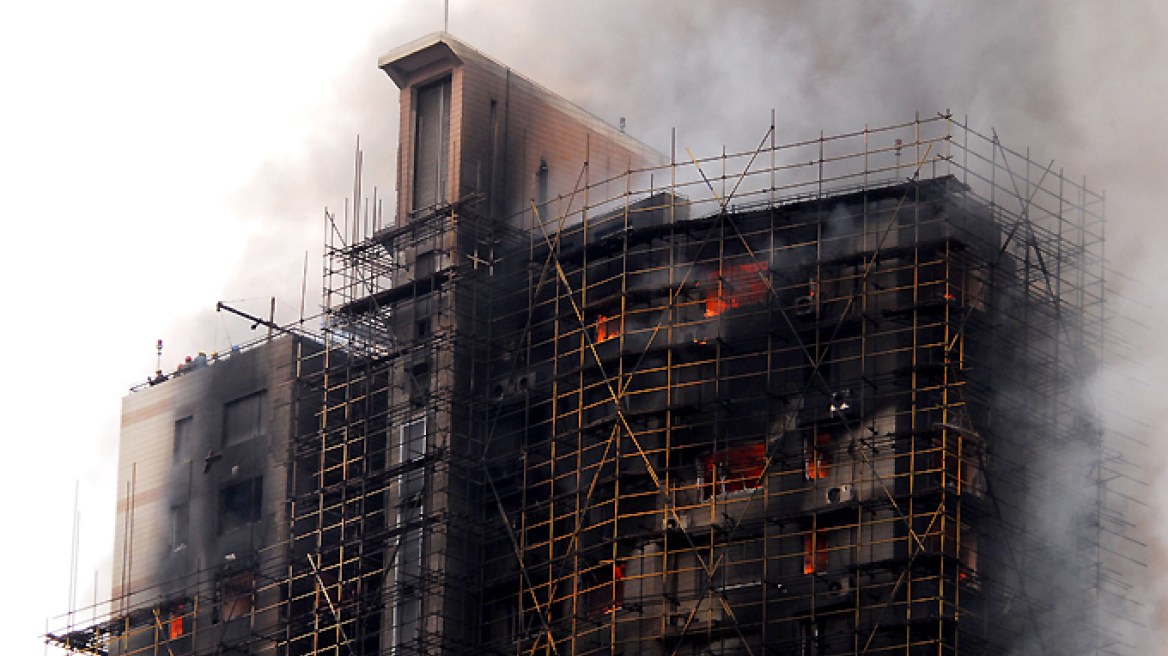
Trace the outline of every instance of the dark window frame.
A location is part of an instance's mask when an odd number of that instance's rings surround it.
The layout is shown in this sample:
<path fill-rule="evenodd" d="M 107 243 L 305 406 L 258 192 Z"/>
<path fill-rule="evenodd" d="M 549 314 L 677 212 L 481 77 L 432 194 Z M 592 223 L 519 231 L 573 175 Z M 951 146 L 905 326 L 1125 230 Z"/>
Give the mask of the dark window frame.
<path fill-rule="evenodd" d="M 413 90 L 412 127 L 411 202 L 412 212 L 448 202 L 448 190 L 450 170 L 450 157 L 453 86 L 453 76 L 448 74 L 435 80 L 415 86 Z M 439 124 L 435 129 L 425 124 L 427 112 L 424 106 L 435 93 L 437 100 L 436 114 L 429 117 L 438 120 Z M 432 195 L 427 193 L 429 187 L 430 163 L 426 159 L 431 153 L 435 157 Z"/>
<path fill-rule="evenodd" d="M 225 447 L 237 444 L 241 444 L 264 434 L 264 424 L 266 417 L 265 407 L 267 398 L 266 388 L 241 396 L 224 403 L 223 409 L 221 446 Z M 256 405 L 256 414 L 251 434 L 243 437 L 236 437 L 233 433 L 232 409 L 241 407 L 242 405 L 254 401 Z M 241 435 L 248 431 L 240 431 Z"/>
<path fill-rule="evenodd" d="M 263 484 L 263 476 L 258 476 L 242 481 L 224 486 L 219 491 L 218 508 L 218 534 L 223 535 L 232 531 L 247 527 L 262 520 Z"/>
<path fill-rule="evenodd" d="M 182 503 L 171 506 L 170 511 L 170 527 L 169 544 L 171 551 L 179 551 L 187 547 L 189 539 L 189 530 L 190 516 L 189 503 Z"/>
<path fill-rule="evenodd" d="M 190 448 L 190 444 L 193 433 L 193 415 L 189 415 L 175 421 L 173 443 L 173 448 L 172 457 L 174 462 L 181 461 Z"/>

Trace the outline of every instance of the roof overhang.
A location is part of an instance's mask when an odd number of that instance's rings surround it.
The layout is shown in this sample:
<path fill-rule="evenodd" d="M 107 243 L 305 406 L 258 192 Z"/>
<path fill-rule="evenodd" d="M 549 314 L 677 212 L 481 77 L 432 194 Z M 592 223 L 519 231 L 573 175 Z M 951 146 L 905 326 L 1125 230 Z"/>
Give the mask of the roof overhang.
<path fill-rule="evenodd" d="M 443 32 L 437 32 L 418 39 L 395 49 L 378 60 L 378 66 L 387 73 L 399 88 L 405 88 L 412 73 L 437 63 L 447 63 L 454 67 L 460 65 L 463 61 L 456 51 L 459 44 Z"/>

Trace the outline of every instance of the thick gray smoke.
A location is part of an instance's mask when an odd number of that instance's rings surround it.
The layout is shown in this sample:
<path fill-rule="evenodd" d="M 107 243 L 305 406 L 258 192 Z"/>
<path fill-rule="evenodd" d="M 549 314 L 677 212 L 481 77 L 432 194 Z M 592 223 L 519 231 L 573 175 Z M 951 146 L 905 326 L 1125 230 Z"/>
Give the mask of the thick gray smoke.
<path fill-rule="evenodd" d="M 950 109 L 983 133 L 993 128 L 1014 148 L 1034 147 L 1035 160 L 1051 160 L 1074 178 L 1087 174 L 1089 187 L 1108 189 L 1110 263 L 1121 275 L 1111 280 L 1124 297 L 1116 309 L 1151 327 L 1168 323 L 1166 296 L 1154 285 L 1168 277 L 1168 258 L 1157 257 L 1168 231 L 1160 217 L 1160 188 L 1168 172 L 1168 135 L 1160 118 L 1168 93 L 1168 5 L 1148 0 L 1104 4 L 1082 0 L 1019 3 L 1005 0 L 953 3 L 870 1 L 861 3 L 781 1 L 682 3 L 660 0 L 636 3 L 536 2 L 532 0 L 451 3 L 451 31 L 461 39 L 613 123 L 625 116 L 630 133 L 667 153 L 671 128 L 677 128 L 679 152 L 688 147 L 698 154 L 755 147 L 776 111 L 779 142 L 909 120 Z M 341 214 L 352 189 L 354 137 L 360 133 L 365 151 L 365 190 L 377 186 L 390 217 L 397 124 L 397 89 L 376 67 L 377 56 L 440 25 L 441 9 L 410 9 L 370 40 L 368 50 L 354 61 L 320 112 L 317 132 L 296 159 L 270 162 L 238 193 L 238 206 L 250 219 L 254 233 L 241 269 L 223 294 L 228 297 L 279 296 L 281 320 L 290 320 L 299 304 L 304 253 L 310 252 L 308 307 L 311 314 L 319 297 L 323 207 Z M 1165 560 L 1168 480 L 1160 474 L 1168 455 L 1154 427 L 1165 406 L 1166 349 L 1136 323 L 1115 322 L 1141 362 L 1106 365 L 1092 386 L 1103 404 L 1124 400 L 1127 406 L 1107 417 L 1129 435 L 1146 489 L 1134 486 L 1149 504 L 1126 509 L 1151 543 L 1149 569 L 1138 576 L 1149 608 L 1140 653 L 1165 653 L 1152 628 L 1163 612 L 1167 588 L 1157 566 Z"/>

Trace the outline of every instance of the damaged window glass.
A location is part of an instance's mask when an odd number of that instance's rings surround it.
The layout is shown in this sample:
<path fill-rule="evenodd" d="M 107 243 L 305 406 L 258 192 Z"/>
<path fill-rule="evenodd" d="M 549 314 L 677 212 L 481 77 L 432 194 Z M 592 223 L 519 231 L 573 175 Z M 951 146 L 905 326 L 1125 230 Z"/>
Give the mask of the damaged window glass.
<path fill-rule="evenodd" d="M 223 435 L 223 445 L 227 446 L 240 443 L 258 436 L 261 432 L 263 416 L 263 407 L 266 396 L 263 392 L 258 392 L 228 403 L 224 406 Z"/>
<path fill-rule="evenodd" d="M 258 477 L 225 487 L 220 490 L 219 501 L 219 533 L 222 534 L 258 521 L 261 516 L 262 492 L 262 477 Z"/>

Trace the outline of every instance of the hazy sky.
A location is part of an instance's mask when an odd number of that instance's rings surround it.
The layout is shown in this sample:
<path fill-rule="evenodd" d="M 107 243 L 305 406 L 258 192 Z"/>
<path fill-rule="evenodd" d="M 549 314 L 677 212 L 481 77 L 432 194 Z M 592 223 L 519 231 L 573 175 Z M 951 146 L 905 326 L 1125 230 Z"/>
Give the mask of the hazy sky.
<path fill-rule="evenodd" d="M 319 296 L 322 211 L 341 208 L 352 189 L 352 156 L 357 134 L 365 150 L 366 188 L 377 185 L 390 208 L 397 121 L 397 88 L 375 67 L 378 54 L 443 26 L 440 0 L 407 2 L 293 3 L 5 3 L 0 12 L 0 206 L 5 212 L 3 270 L 3 394 L 5 461 L 9 464 L 8 523 L 0 545 L 12 593 L 0 598 L 0 641 L 6 653 L 39 653 L 45 617 L 66 610 L 75 481 L 80 481 L 82 515 L 79 602 L 92 600 L 95 568 L 102 596 L 109 593 L 119 398 L 155 369 L 154 340 L 165 339 L 164 369 L 200 350 L 222 350 L 249 337 L 248 325 L 214 313 L 218 299 L 261 314 L 276 294 L 280 321 L 296 318 L 305 253 L 309 256 L 309 308 Z M 776 109 L 780 142 L 951 110 L 985 132 L 994 127 L 1005 141 L 1107 190 L 1111 264 L 1146 285 L 1124 290 L 1145 324 L 1168 318 L 1160 282 L 1168 276 L 1167 235 L 1160 197 L 1168 179 L 1168 2 L 1040 2 L 680 1 L 452 0 L 450 28 L 455 35 L 613 123 L 626 116 L 630 134 L 664 150 L 675 126 L 680 146 L 702 152 L 755 146 Z M 1138 366 L 1116 370 L 1101 391 L 1130 400 L 1131 432 L 1152 446 L 1143 454 L 1150 508 L 1140 521 L 1163 517 L 1168 483 L 1159 471 L 1166 460 L 1153 419 L 1164 411 L 1168 346 L 1149 328 Z M 1140 386 L 1125 387 L 1128 373 L 1144 378 Z"/>

